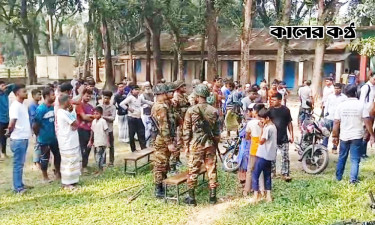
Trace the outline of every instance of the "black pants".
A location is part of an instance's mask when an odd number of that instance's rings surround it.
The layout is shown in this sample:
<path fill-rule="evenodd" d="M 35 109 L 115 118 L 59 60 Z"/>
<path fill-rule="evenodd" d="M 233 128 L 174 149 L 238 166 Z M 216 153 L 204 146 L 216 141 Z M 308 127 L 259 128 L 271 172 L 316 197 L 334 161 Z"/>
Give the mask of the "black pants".
<path fill-rule="evenodd" d="M 10 123 L 4 123 L 0 122 L 0 136 L 1 152 L 4 154 L 6 154 L 6 143 L 7 137 L 5 135 L 7 127 L 8 129 L 8 124 Z"/>
<path fill-rule="evenodd" d="M 90 154 L 91 148 L 88 148 L 87 146 L 89 142 L 91 133 L 90 131 L 82 129 L 78 129 L 79 139 L 81 152 L 82 154 L 82 167 L 85 168 L 87 167 L 88 163 L 89 156 Z"/>
<path fill-rule="evenodd" d="M 113 164 L 114 162 L 114 137 L 113 132 L 109 132 L 108 134 L 109 140 L 109 146 L 110 144 L 109 150 L 110 164 Z"/>
<path fill-rule="evenodd" d="M 136 149 L 134 136 L 137 134 L 141 149 L 145 149 L 146 147 L 145 132 L 145 128 L 143 122 L 141 118 L 136 118 L 128 116 L 129 135 L 129 139 L 131 148 L 131 150 L 133 153 Z"/>
<path fill-rule="evenodd" d="M 40 144 L 41 154 L 40 160 L 41 168 L 42 171 L 47 171 L 50 157 L 50 156 L 51 151 L 54 157 L 54 166 L 57 172 L 61 171 L 60 170 L 61 158 L 59 150 L 57 141 L 55 142 L 56 143 L 44 145 L 46 144 Z"/>

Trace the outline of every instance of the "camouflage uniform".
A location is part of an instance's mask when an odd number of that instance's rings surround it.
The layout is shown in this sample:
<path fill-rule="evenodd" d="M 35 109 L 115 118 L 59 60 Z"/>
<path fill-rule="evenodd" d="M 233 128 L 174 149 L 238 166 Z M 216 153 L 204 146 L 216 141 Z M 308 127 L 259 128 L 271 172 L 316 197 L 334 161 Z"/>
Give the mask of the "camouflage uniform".
<path fill-rule="evenodd" d="M 191 107 L 187 110 L 185 117 L 183 133 L 183 138 L 186 148 L 188 148 L 190 153 L 188 164 L 189 172 L 187 184 L 189 189 L 194 189 L 197 183 L 198 174 L 203 161 L 207 170 L 209 181 L 209 185 L 210 189 L 214 189 L 218 186 L 217 181 L 216 156 L 216 151 L 214 144 L 212 140 L 208 139 L 208 136 L 199 125 L 201 121 L 201 113 L 203 114 L 206 120 L 210 123 L 213 135 L 216 137 L 219 137 L 220 133 L 218 121 L 218 110 L 206 103 L 198 104 Z"/>
<path fill-rule="evenodd" d="M 188 96 L 188 101 L 190 104 L 190 106 L 196 105 L 197 104 L 196 99 L 197 96 L 196 95 L 194 91 Z M 192 82 L 193 89 L 195 89 L 195 88 L 199 83 L 200 85 L 200 80 L 198 79 L 194 79 Z"/>
<path fill-rule="evenodd" d="M 170 127 L 168 119 L 168 106 L 162 101 L 157 101 L 153 106 L 151 112 L 151 116 L 157 121 L 159 130 L 154 143 L 155 152 L 154 150 L 154 180 L 155 184 L 161 184 L 166 177 L 169 167 L 169 160 L 171 154 L 167 146 L 172 143 L 172 139 L 170 131 Z"/>
<path fill-rule="evenodd" d="M 176 152 L 172 154 L 172 162 L 176 162 L 176 164 L 178 160 L 179 162 L 180 152 L 183 148 L 183 141 L 182 137 L 183 133 L 183 124 L 185 115 L 187 110 L 189 106 L 188 98 L 186 94 L 182 93 L 175 92 L 174 95 L 173 99 L 176 118 L 176 146 L 175 146 L 177 151 Z M 183 82 L 177 85 L 180 87 L 185 84 Z"/>

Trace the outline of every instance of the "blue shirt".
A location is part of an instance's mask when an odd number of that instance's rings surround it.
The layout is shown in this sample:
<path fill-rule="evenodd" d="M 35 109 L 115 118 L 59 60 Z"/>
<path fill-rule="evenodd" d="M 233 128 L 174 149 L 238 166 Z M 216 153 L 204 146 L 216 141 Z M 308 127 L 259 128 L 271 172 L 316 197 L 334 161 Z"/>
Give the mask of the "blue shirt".
<path fill-rule="evenodd" d="M 12 84 L 3 92 L 4 91 L 0 91 L 0 122 L 3 123 L 9 123 L 9 95 L 13 90 L 15 86 L 16 85 Z"/>
<path fill-rule="evenodd" d="M 28 111 L 30 123 L 31 126 L 34 121 L 35 115 L 36 115 L 36 111 L 39 105 L 40 104 L 34 103 L 36 102 L 32 102 L 29 106 Z"/>
<path fill-rule="evenodd" d="M 44 103 L 37 108 L 34 122 L 39 124 L 40 128 L 39 133 L 37 140 L 39 144 L 52 144 L 57 141 L 55 131 L 55 121 L 54 108 L 53 106 L 49 106 L 49 107 Z"/>

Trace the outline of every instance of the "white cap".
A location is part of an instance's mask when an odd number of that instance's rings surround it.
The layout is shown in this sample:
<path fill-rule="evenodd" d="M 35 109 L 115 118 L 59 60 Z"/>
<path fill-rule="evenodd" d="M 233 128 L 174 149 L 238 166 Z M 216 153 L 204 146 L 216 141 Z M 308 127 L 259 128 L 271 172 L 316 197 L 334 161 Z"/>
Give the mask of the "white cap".
<path fill-rule="evenodd" d="M 245 87 L 247 88 L 251 86 L 250 84 L 246 84 Z"/>
<path fill-rule="evenodd" d="M 203 81 L 203 84 L 206 85 L 209 83 L 207 81 Z"/>

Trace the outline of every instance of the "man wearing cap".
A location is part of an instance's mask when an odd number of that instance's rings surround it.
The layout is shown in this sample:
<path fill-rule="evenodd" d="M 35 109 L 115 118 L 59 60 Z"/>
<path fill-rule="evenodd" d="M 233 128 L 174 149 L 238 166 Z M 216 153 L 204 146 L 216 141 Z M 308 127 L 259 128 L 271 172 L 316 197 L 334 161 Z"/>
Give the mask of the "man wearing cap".
<path fill-rule="evenodd" d="M 289 92 L 286 87 L 286 83 L 283 81 L 281 81 L 278 86 L 277 89 L 278 93 L 280 93 L 281 94 L 283 99 L 282 100 L 283 105 L 286 106 L 287 98 L 287 97 L 289 94 Z"/>
<path fill-rule="evenodd" d="M 172 82 L 168 82 L 166 83 L 167 91 L 166 95 L 165 103 L 168 107 L 168 111 L 167 111 L 169 123 L 170 135 L 173 139 L 173 143 L 175 147 L 176 146 L 177 128 L 177 120 L 178 116 L 175 105 L 174 105 L 172 101 L 174 93 L 175 89 L 176 91 L 176 85 Z M 173 152 L 171 156 L 170 165 L 171 173 L 173 174 L 177 172 L 177 167 L 176 169 L 178 159 L 179 157 L 179 152 Z"/>
<path fill-rule="evenodd" d="M 142 150 L 146 148 L 145 132 L 145 128 L 142 121 L 141 116 L 142 105 L 145 104 L 152 106 L 153 102 L 140 98 L 139 95 L 140 89 L 138 85 L 134 85 L 131 87 L 131 91 L 127 98 L 120 103 L 120 107 L 128 111 L 128 117 L 129 135 L 129 139 L 131 150 L 132 152 L 136 151 L 135 141 L 134 137 L 136 133 Z"/>
<path fill-rule="evenodd" d="M 197 85 L 201 83 L 202 82 L 198 79 L 194 79 L 192 82 L 192 84 L 193 92 L 188 96 L 188 100 L 191 106 L 196 104 L 196 96 L 194 90 Z"/>
<path fill-rule="evenodd" d="M 217 109 L 207 103 L 206 98 L 210 95 L 210 91 L 206 85 L 201 84 L 196 87 L 195 92 L 198 97 L 198 104 L 191 107 L 187 110 L 185 117 L 183 134 L 185 147 L 190 154 L 189 156 L 188 165 L 189 170 L 187 183 L 188 189 L 188 196 L 185 200 L 186 203 L 190 205 L 196 205 L 195 194 L 195 188 L 197 183 L 199 172 L 203 161 L 207 172 L 209 181 L 210 195 L 209 200 L 211 204 L 215 204 L 217 200 L 216 197 L 216 188 L 218 185 L 217 181 L 216 154 L 215 143 L 218 143 L 220 139 L 220 132 L 218 120 L 218 113 Z M 210 130 L 212 134 L 211 138 L 206 131 L 206 129 Z"/>
<path fill-rule="evenodd" d="M 334 86 L 334 94 L 328 96 L 324 109 L 324 116 L 326 125 L 330 132 L 332 132 L 334 119 L 334 115 L 338 105 L 343 102 L 347 100 L 347 99 L 346 95 L 342 94 L 342 87 L 340 83 L 336 83 Z M 323 146 L 328 147 L 328 145 L 329 137 L 325 137 L 323 141 Z M 337 154 L 337 146 L 333 144 L 332 153 Z"/>
<path fill-rule="evenodd" d="M 168 119 L 168 107 L 165 103 L 167 97 L 168 87 L 164 84 L 158 84 L 154 86 L 153 91 L 156 97 L 156 101 L 152 108 L 151 113 L 151 117 L 156 120 L 158 128 L 158 133 L 155 140 L 154 145 L 155 150 L 154 153 L 154 168 L 155 196 L 158 198 L 164 198 L 165 191 L 163 187 L 162 182 L 167 176 L 167 175 L 171 153 L 175 151 L 173 141 L 173 137 L 171 137 L 170 129 L 170 125 Z"/>
<path fill-rule="evenodd" d="M 177 137 L 176 146 L 177 152 L 172 156 L 176 157 L 177 164 L 181 165 L 180 156 L 180 152 L 183 147 L 182 133 L 185 114 L 187 110 L 190 105 L 186 94 L 186 84 L 182 81 L 178 81 L 175 83 L 176 87 L 172 101 L 174 105 L 177 117 L 177 128 L 176 133 Z"/>
<path fill-rule="evenodd" d="M 333 94 L 334 94 L 335 90 L 334 89 L 333 82 L 333 78 L 331 77 L 326 77 L 325 82 L 326 85 L 323 90 L 322 105 L 322 112 L 326 111 L 324 109 L 325 105 L 326 107 L 326 102 L 329 96 Z"/>

